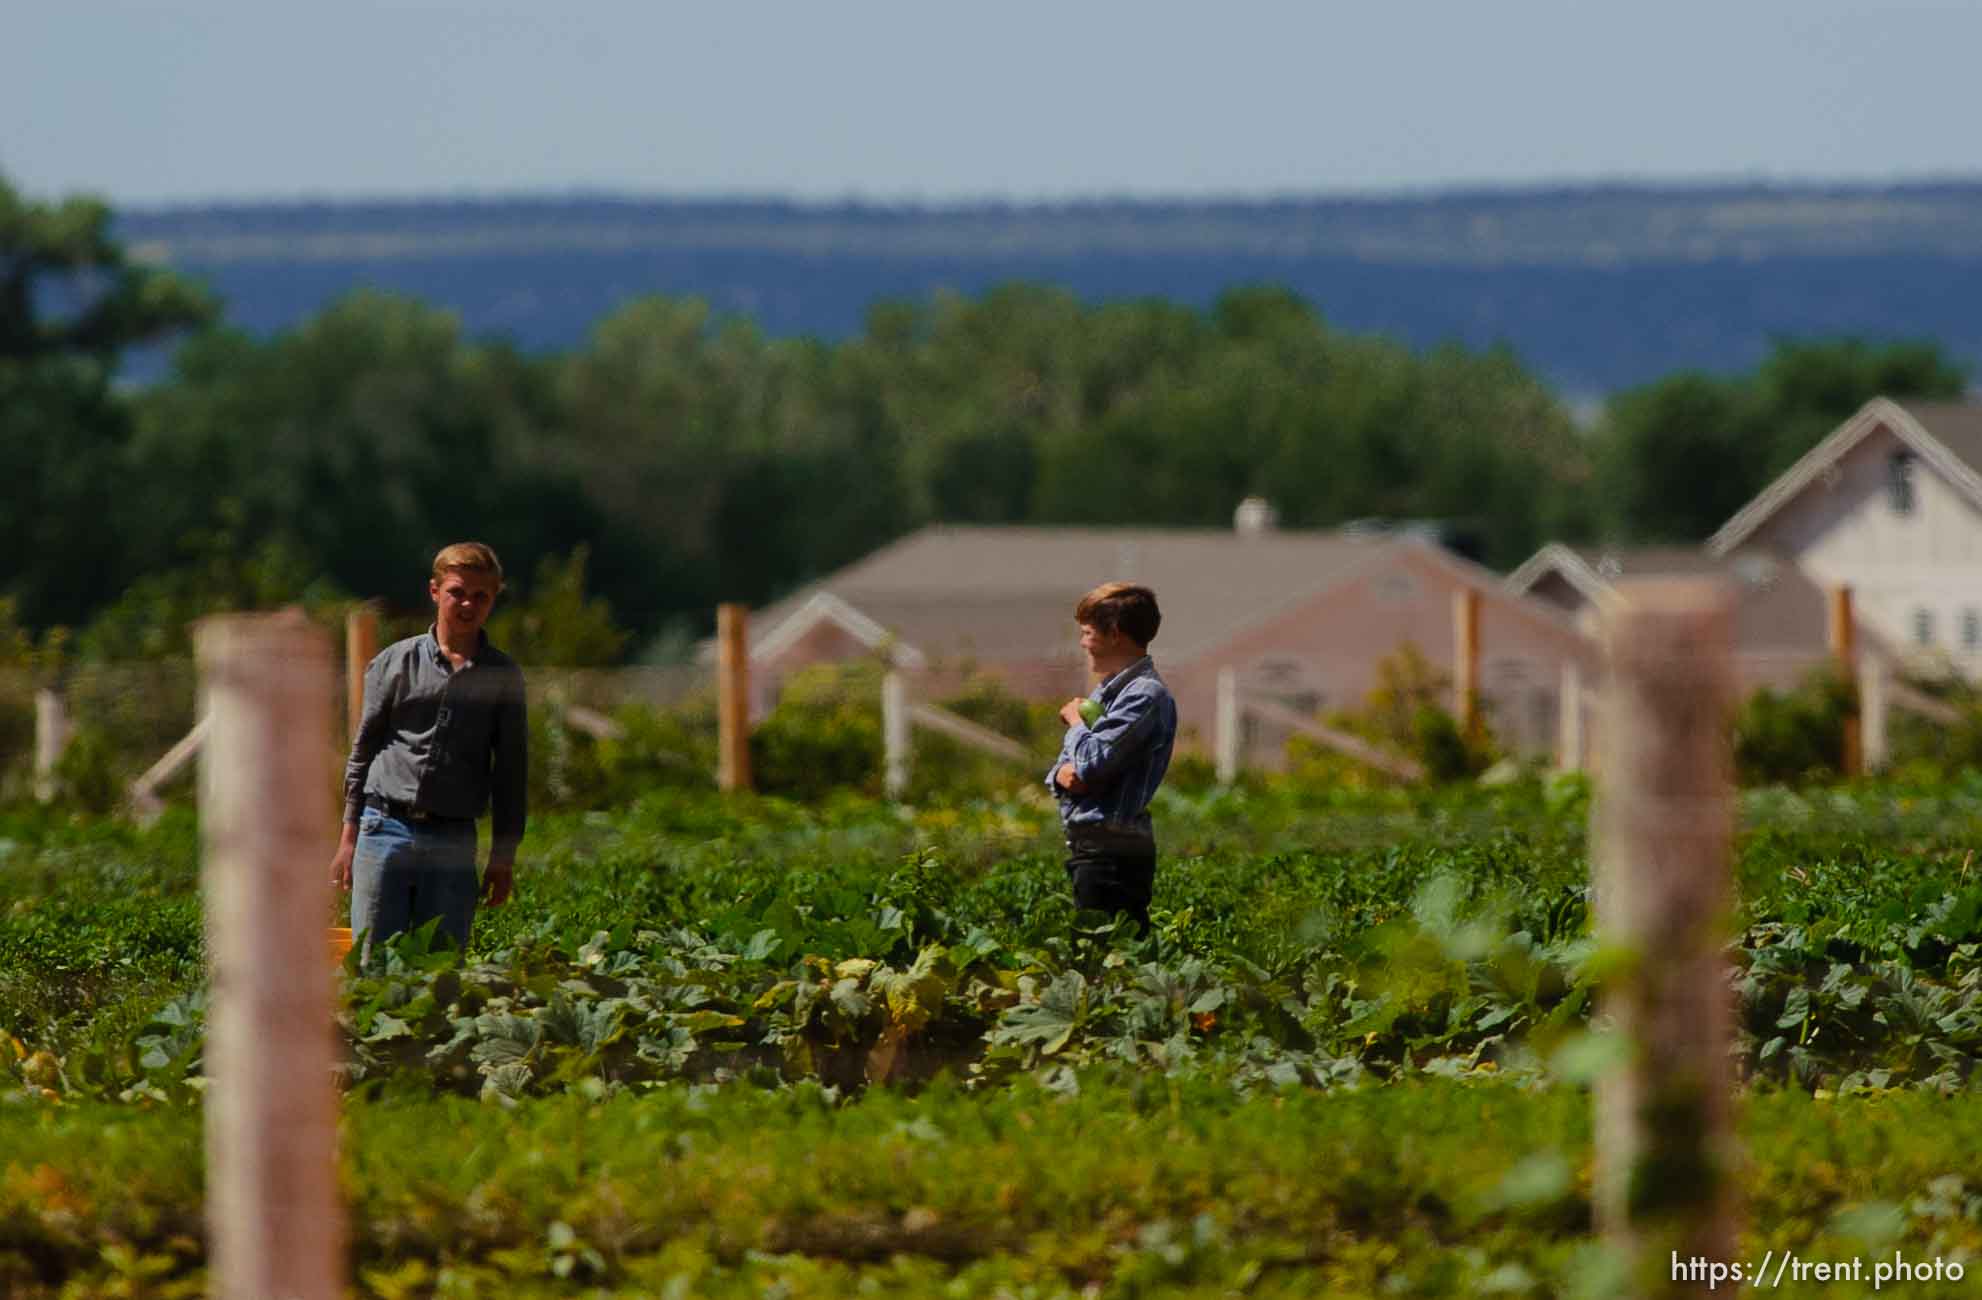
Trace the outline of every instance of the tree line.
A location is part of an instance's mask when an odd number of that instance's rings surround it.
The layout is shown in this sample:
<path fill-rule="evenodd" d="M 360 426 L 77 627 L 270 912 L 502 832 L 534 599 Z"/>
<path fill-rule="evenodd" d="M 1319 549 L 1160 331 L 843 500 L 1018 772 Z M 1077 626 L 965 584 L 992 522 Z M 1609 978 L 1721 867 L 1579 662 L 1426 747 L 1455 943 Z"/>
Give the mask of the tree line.
<path fill-rule="evenodd" d="M 1227 527 L 1241 497 L 1269 496 L 1287 527 L 1328 527 L 1363 518 L 1447 521 L 1476 538 L 1485 562 L 1510 568 L 1544 541 L 1696 541 L 1871 395 L 1958 397 L 1968 378 L 1933 341 L 1785 340 L 1752 372 L 1680 374 L 1617 394 L 1584 423 L 1510 350 L 1407 346 L 1330 327 L 1323 310 L 1271 284 L 1232 288 L 1205 311 L 1156 300 L 1088 304 L 1050 285 L 1011 284 L 977 296 L 877 302 L 847 340 L 776 338 L 694 300 L 638 297 L 598 323 L 580 348 L 546 356 L 464 333 L 454 316 L 422 302 L 368 291 L 344 296 L 295 329 L 260 339 L 230 326 L 210 293 L 167 269 L 134 261 L 112 236 L 109 207 L 89 198 L 36 202 L 0 181 L 0 467 L 10 504 L 0 515 L 0 597 L 26 636 L 68 626 L 93 658 L 158 653 L 179 636 L 171 621 L 219 605 L 356 594 L 417 610 L 428 557 L 444 542 L 474 536 L 494 543 L 520 581 L 583 582 L 634 635 L 626 653 L 665 656 L 702 632 L 718 600 L 768 601 L 928 522 Z M 166 377 L 139 388 L 119 385 L 120 359 L 140 346 L 172 349 Z"/>

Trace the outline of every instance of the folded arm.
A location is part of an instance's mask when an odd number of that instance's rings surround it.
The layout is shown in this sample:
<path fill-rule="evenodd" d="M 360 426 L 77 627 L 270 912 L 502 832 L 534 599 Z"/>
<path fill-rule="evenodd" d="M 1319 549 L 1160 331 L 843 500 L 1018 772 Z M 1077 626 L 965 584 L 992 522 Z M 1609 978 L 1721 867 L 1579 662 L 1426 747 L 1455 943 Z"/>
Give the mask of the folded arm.
<path fill-rule="evenodd" d="M 1091 789 L 1103 787 L 1113 781 L 1148 740 L 1158 723 L 1158 704 L 1154 695 L 1131 689 L 1117 696 L 1093 727 L 1077 726 L 1068 740 L 1074 777 Z"/>

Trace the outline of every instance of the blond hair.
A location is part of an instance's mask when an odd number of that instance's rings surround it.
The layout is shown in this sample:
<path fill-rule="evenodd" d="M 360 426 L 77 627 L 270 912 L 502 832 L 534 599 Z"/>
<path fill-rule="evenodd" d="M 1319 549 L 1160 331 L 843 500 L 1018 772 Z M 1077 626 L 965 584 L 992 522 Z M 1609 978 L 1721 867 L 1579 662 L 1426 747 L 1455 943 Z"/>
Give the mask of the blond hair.
<path fill-rule="evenodd" d="M 451 544 L 441 549 L 434 558 L 431 577 L 438 583 L 448 572 L 463 571 L 488 574 L 494 577 L 499 592 L 504 586 L 501 563 L 493 549 L 484 543 L 471 541 Z"/>

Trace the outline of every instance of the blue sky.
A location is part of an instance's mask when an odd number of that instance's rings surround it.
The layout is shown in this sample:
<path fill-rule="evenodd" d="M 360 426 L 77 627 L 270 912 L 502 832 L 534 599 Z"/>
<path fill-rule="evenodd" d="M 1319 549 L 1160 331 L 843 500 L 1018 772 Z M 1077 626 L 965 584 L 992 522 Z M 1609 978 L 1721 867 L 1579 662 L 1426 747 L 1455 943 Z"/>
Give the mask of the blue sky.
<path fill-rule="evenodd" d="M 468 0 L 152 3 L 123 0 L 14 0 L 0 45 L 0 173 L 36 197 L 85 190 L 128 204 L 211 199 L 603 191 L 911 200 L 1342 193 L 1610 179 L 1755 178 L 1880 180 L 1982 174 L 1975 52 L 1982 49 L 1982 4 L 1971 0 L 1727 0 L 1324 3 L 860 3 L 784 5 Z"/>

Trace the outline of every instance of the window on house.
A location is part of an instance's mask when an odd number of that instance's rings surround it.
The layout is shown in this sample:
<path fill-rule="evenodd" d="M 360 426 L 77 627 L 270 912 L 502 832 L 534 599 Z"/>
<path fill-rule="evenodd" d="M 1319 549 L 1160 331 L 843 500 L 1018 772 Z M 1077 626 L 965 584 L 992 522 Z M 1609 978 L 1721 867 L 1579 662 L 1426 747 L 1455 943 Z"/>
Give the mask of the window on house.
<path fill-rule="evenodd" d="M 1982 612 L 1970 607 L 1963 612 L 1961 623 L 1961 642 L 1964 650 L 1972 652 L 1982 648 Z"/>
<path fill-rule="evenodd" d="M 1915 643 L 1921 647 L 1933 645 L 1934 621 L 1932 611 L 1925 608 L 1916 608 L 1913 618 L 1913 631 Z"/>
<path fill-rule="evenodd" d="M 1284 659 L 1262 660 L 1257 666 L 1257 674 L 1262 683 L 1270 689 L 1282 689 L 1291 683 L 1297 682 L 1304 676 L 1303 665 L 1296 661 Z"/>
<path fill-rule="evenodd" d="M 1528 691 L 1530 722 L 1530 738 L 1537 749 L 1545 748 L 1552 742 L 1557 726 L 1558 692 L 1543 688 L 1535 688 Z"/>
<path fill-rule="evenodd" d="M 1888 487 L 1889 501 L 1893 514 L 1908 515 L 1913 512 L 1915 503 L 1913 469 L 1915 457 L 1911 451 L 1903 451 L 1891 455 L 1888 467 Z"/>

